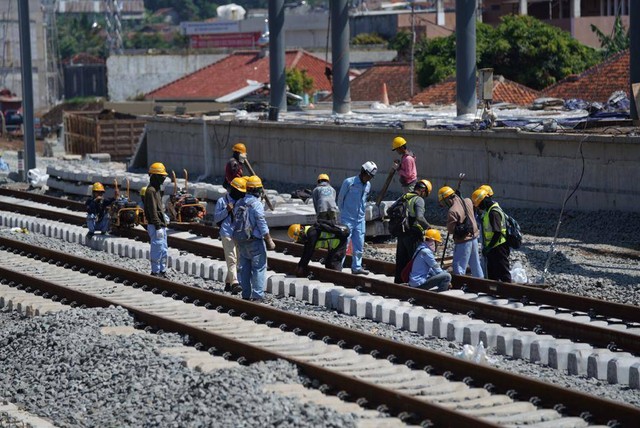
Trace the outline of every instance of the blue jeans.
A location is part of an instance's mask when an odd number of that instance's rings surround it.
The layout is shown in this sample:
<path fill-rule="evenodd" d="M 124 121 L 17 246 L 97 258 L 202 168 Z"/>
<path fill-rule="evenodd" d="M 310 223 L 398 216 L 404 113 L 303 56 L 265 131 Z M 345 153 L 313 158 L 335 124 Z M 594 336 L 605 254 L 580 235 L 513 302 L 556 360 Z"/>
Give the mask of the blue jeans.
<path fill-rule="evenodd" d="M 472 239 L 468 241 L 454 244 L 453 259 L 452 265 L 453 273 L 459 275 L 466 275 L 467 266 L 469 266 L 473 277 L 484 278 L 483 270 L 480 261 L 478 250 L 478 243 L 477 239 Z"/>
<path fill-rule="evenodd" d="M 95 214 L 88 214 L 87 217 L 87 226 L 90 233 L 92 234 L 98 231 L 105 233 L 109 230 L 109 216 L 105 215 L 101 220 L 97 221 Z"/>
<path fill-rule="evenodd" d="M 351 267 L 352 271 L 362 270 L 362 262 L 364 246 L 365 230 L 366 225 L 365 221 L 360 221 L 347 219 L 343 219 L 342 223 L 349 228 L 349 234 L 347 241 L 351 240 L 352 244 L 352 262 Z"/>
<path fill-rule="evenodd" d="M 430 289 L 437 286 L 437 291 L 446 291 L 449 287 L 450 282 L 451 284 L 451 275 L 447 272 L 444 271 L 439 273 L 428 278 L 427 281 L 417 287 L 424 289 Z"/>
<path fill-rule="evenodd" d="M 166 272 L 167 266 L 167 261 L 168 249 L 166 227 L 163 227 L 164 233 L 164 239 L 157 239 L 156 234 L 156 229 L 154 225 L 150 224 L 147 227 L 150 240 L 150 260 L 152 273 L 157 273 Z"/>
<path fill-rule="evenodd" d="M 242 298 L 247 299 L 251 298 L 258 299 L 263 299 L 266 281 L 267 257 L 267 252 L 264 240 L 260 239 L 255 239 L 247 241 L 238 242 L 238 279 L 242 289 Z"/>

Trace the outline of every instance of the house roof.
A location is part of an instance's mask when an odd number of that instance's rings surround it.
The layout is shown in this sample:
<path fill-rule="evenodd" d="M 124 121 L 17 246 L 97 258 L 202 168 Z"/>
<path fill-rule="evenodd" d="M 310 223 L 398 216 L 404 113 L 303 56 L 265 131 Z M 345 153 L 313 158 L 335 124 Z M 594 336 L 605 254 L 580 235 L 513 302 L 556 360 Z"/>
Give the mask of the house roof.
<path fill-rule="evenodd" d="M 493 102 L 505 102 L 523 106 L 531 104 L 536 98 L 540 97 L 540 92 L 525 86 L 509 80 L 501 76 L 494 76 L 493 98 Z M 431 85 L 415 96 L 411 101 L 414 104 L 421 103 L 426 104 L 447 105 L 456 103 L 456 82 L 455 77 L 450 77 L 444 81 L 436 84 Z"/>
<path fill-rule="evenodd" d="M 196 71 L 146 94 L 146 99 L 215 99 L 248 86 L 246 81 L 269 82 L 269 56 L 260 56 L 258 51 L 238 51 L 210 65 Z M 325 68 L 331 64 L 302 50 L 287 50 L 285 54 L 285 65 L 287 69 L 295 68 L 301 70 L 306 70 L 308 76 L 314 79 L 315 90 L 324 91 L 331 91 L 332 87 L 325 75 Z"/>
<path fill-rule="evenodd" d="M 396 62 L 384 62 L 375 64 L 350 82 L 350 93 L 352 101 L 382 101 L 382 88 L 384 83 L 386 83 L 389 102 L 392 104 L 401 101 L 406 101 L 410 100 L 410 74 L 411 72 L 409 64 Z"/>
<path fill-rule="evenodd" d="M 606 102 L 614 91 L 623 91 L 629 95 L 630 70 L 630 56 L 629 49 L 611 56 L 605 61 L 590 68 L 578 75 L 571 75 L 557 83 L 546 88 L 542 91 L 545 96 L 567 99 L 580 99 L 591 102 Z"/>

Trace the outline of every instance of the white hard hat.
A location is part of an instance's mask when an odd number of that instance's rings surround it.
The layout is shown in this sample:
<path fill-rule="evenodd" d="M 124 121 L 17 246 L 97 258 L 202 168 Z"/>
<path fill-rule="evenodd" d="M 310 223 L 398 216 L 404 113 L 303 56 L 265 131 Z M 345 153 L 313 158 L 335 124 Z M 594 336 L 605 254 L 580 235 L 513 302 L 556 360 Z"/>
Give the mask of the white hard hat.
<path fill-rule="evenodd" d="M 367 161 L 362 165 L 362 169 L 366 172 L 373 177 L 374 176 L 376 175 L 378 169 L 376 164 L 372 161 Z"/>

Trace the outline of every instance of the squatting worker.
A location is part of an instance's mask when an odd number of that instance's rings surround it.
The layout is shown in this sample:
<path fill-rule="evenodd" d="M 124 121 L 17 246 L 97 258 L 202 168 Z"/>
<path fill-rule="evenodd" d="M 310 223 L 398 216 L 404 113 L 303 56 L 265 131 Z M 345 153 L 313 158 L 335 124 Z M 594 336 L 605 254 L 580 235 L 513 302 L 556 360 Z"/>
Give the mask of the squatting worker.
<path fill-rule="evenodd" d="M 225 168 L 225 176 L 224 180 L 223 187 L 229 191 L 230 185 L 234 178 L 243 176 L 243 166 L 247 158 L 247 153 L 246 146 L 242 143 L 238 143 L 233 146 L 232 150 L 233 152 L 232 157 L 228 161 Z"/>
<path fill-rule="evenodd" d="M 506 220 L 505 215 L 498 203 L 493 201 L 486 188 L 481 187 L 475 190 L 472 195 L 472 203 L 481 211 L 482 235 L 482 253 L 485 258 L 487 266 L 487 275 L 488 279 L 510 283 L 512 283 L 509 262 L 510 249 L 506 240 Z"/>
<path fill-rule="evenodd" d="M 162 203 L 162 194 L 161 187 L 168 175 L 165 167 L 163 163 L 157 162 L 151 165 L 148 172 L 150 177 L 149 185 L 147 186 L 144 197 L 144 212 L 148 223 L 147 228 L 150 240 L 150 253 L 151 275 L 156 276 L 166 277 L 168 247 L 166 230 L 168 222 L 168 218 L 164 211 L 164 207 Z"/>
<path fill-rule="evenodd" d="M 402 137 L 399 136 L 394 138 L 392 145 L 392 150 L 402 156 L 401 159 L 394 160 L 394 169 L 399 173 L 399 180 L 403 190 L 403 194 L 413 190 L 417 180 L 417 171 L 416 167 L 415 156 L 412 152 L 408 150 L 406 140 Z"/>
<path fill-rule="evenodd" d="M 456 194 L 454 190 L 448 186 L 443 186 L 438 193 L 438 201 L 441 206 L 448 208 L 446 225 L 448 233 L 453 237 L 454 244 L 452 270 L 454 274 L 461 275 L 465 275 L 468 267 L 470 268 L 472 276 L 483 279 L 484 275 L 480 260 L 478 248 L 478 239 L 479 233 L 472 202 L 469 198 L 463 198 Z"/>
<path fill-rule="evenodd" d="M 264 208 L 260 199 L 263 191 L 262 180 L 257 176 L 250 176 L 246 182 L 246 195 L 234 205 L 234 225 L 238 222 L 241 208 L 245 206 L 244 210 L 248 212 L 247 219 L 249 224 L 247 226 L 251 232 L 250 238 L 242 241 L 236 240 L 238 247 L 238 277 L 242 290 L 242 299 L 260 302 L 264 301 L 264 293 L 266 281 L 267 257 L 267 249 L 274 250 L 276 245 L 272 240 L 264 214 Z"/>
<path fill-rule="evenodd" d="M 219 227 L 219 235 L 222 243 L 227 269 L 227 273 L 225 279 L 224 291 L 230 291 L 234 294 L 238 294 L 242 291 L 238 281 L 237 270 L 237 261 L 238 253 L 237 246 L 232 236 L 233 213 L 233 209 L 236 203 L 246 195 L 246 184 L 247 178 L 243 177 L 237 177 L 232 180 L 229 192 L 225 195 L 217 200 L 214 213 L 214 221 Z"/>
<path fill-rule="evenodd" d="M 349 228 L 349 239 L 351 240 L 353 249 L 351 269 L 353 274 L 368 275 L 370 272 L 362 268 L 362 262 L 366 224 L 365 219 L 365 204 L 371 188 L 369 181 L 377 174 L 377 165 L 372 161 L 367 161 L 362 166 L 359 174 L 355 176 L 345 179 L 342 184 L 338 196 L 338 206 L 340 213 L 340 223 Z"/>
<path fill-rule="evenodd" d="M 418 247 L 414 256 L 414 260 L 408 283 L 412 287 L 416 287 L 426 289 L 430 289 L 436 287 L 438 291 L 445 291 L 450 288 L 451 276 L 448 272 L 442 270 L 438 262 L 436 261 L 435 256 L 437 245 L 442 243 L 441 233 L 435 229 L 429 229 L 425 232 L 424 241 Z"/>
<path fill-rule="evenodd" d="M 417 247 L 424 239 L 424 232 L 431 227 L 425 217 L 425 201 L 432 189 L 432 185 L 430 181 L 422 179 L 414 186 L 414 190 L 406 193 L 400 198 L 405 200 L 407 204 L 407 208 L 409 230 L 403 232 L 397 237 L 396 256 L 396 266 L 394 282 L 398 284 L 402 283 L 401 274 L 403 269 L 409 262 Z"/>
<path fill-rule="evenodd" d="M 311 259 L 316 248 L 328 249 L 328 253 L 325 259 L 325 267 L 328 269 L 342 271 L 342 262 L 346 253 L 347 239 L 349 232 L 346 226 L 338 225 L 334 227 L 325 225 L 317 222 L 316 224 L 308 226 L 304 226 L 300 224 L 292 224 L 288 230 L 288 236 L 295 242 L 304 244 L 304 250 L 296 270 L 296 276 L 301 277 L 307 277 L 309 273 L 308 266 Z"/>
<path fill-rule="evenodd" d="M 87 217 L 86 216 L 87 222 L 88 232 L 85 237 L 87 240 L 91 239 L 96 231 L 100 231 L 103 235 L 107 233 L 109 229 L 110 218 L 108 209 L 118 196 L 119 196 L 117 190 L 114 198 L 104 198 L 105 189 L 102 183 L 97 182 L 92 185 L 92 196 L 86 201 Z"/>
<path fill-rule="evenodd" d="M 329 176 L 325 173 L 318 174 L 317 184 L 312 193 L 312 198 L 316 214 L 317 220 L 322 221 L 334 222 L 337 221 L 339 211 L 336 202 L 336 191 L 331 185 Z"/>

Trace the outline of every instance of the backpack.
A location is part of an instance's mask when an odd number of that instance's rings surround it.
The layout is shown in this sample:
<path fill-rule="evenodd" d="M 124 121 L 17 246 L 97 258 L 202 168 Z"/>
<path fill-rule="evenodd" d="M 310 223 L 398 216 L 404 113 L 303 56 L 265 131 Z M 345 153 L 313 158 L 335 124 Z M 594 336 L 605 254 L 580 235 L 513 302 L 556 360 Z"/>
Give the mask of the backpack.
<path fill-rule="evenodd" d="M 522 234 L 519 223 L 513 218 L 505 213 L 506 231 L 506 241 L 509 247 L 516 249 L 520 248 L 522 241 Z"/>
<path fill-rule="evenodd" d="M 396 238 L 410 229 L 409 218 L 409 201 L 413 198 L 406 198 L 406 195 L 404 195 L 396 201 L 387 211 L 387 215 L 389 219 L 388 227 L 390 235 Z"/>
<path fill-rule="evenodd" d="M 401 272 L 400 277 L 402 282 L 404 283 L 408 283 L 409 281 L 409 277 L 416 257 L 420 251 L 420 249 L 419 249 L 414 252 L 414 253 L 413 257 L 411 259 L 403 269 Z"/>
<path fill-rule="evenodd" d="M 242 242 L 247 241 L 253 239 L 252 228 L 249 219 L 249 207 L 251 206 L 243 202 L 237 205 L 237 209 L 234 213 L 234 217 L 232 223 L 232 239 L 238 242 Z"/>
<path fill-rule="evenodd" d="M 459 198 L 461 199 L 465 215 L 465 218 L 462 223 L 457 223 L 454 228 L 453 237 L 456 239 L 463 239 L 468 236 L 473 234 L 473 225 L 470 218 L 469 214 L 467 211 L 466 204 L 463 198 Z"/>

